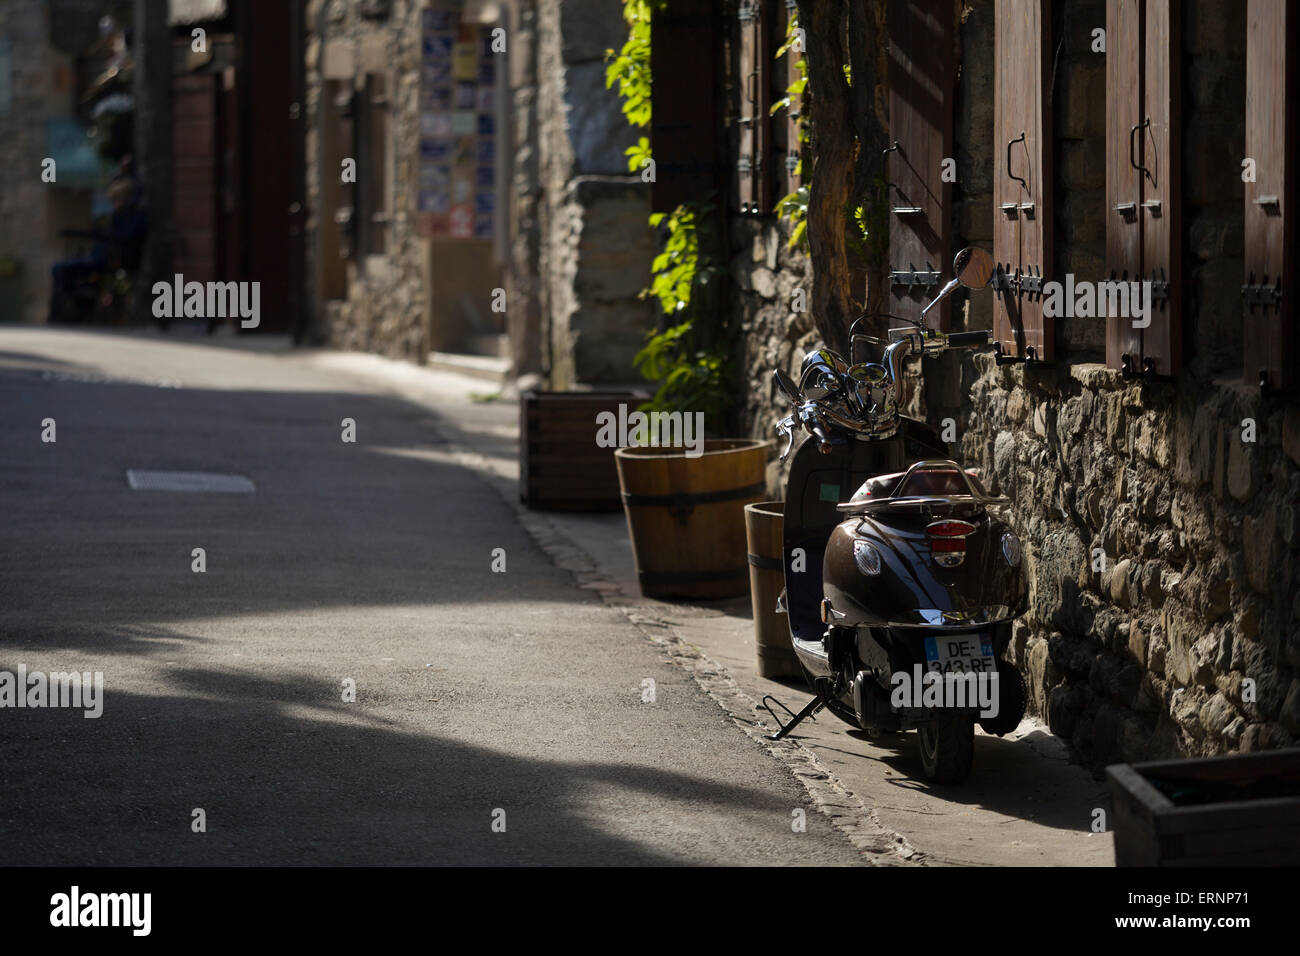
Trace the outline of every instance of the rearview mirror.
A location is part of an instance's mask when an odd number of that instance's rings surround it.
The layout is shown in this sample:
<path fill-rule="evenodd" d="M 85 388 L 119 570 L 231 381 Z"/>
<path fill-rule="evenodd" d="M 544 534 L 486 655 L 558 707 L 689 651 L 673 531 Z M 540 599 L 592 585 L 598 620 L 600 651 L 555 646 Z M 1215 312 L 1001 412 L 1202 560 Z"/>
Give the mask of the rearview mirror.
<path fill-rule="evenodd" d="M 959 251 L 954 258 L 953 273 L 963 286 L 973 289 L 985 288 L 991 280 L 994 268 L 992 256 L 984 249 L 977 247 L 966 247 Z"/>
<path fill-rule="evenodd" d="M 807 352 L 800 368 L 799 390 L 804 398 L 816 401 L 840 394 L 843 390 L 839 376 L 847 371 L 847 365 L 837 353 L 826 347 Z"/>
<path fill-rule="evenodd" d="M 797 387 L 793 379 L 784 370 L 777 368 L 774 372 L 773 376 L 776 384 L 781 391 L 793 402 L 799 403 L 802 400 Z"/>

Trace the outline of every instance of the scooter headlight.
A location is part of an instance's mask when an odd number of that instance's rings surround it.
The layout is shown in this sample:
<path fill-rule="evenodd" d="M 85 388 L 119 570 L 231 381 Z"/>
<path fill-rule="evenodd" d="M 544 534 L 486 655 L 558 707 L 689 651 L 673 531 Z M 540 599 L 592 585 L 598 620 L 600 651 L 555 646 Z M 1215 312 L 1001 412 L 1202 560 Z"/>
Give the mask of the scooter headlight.
<path fill-rule="evenodd" d="M 862 540 L 854 540 L 854 557 L 859 570 L 866 575 L 876 575 L 880 573 L 882 565 L 880 553 L 869 542 Z"/>
<path fill-rule="evenodd" d="M 1022 547 L 1019 539 L 1012 531 L 1007 531 L 1002 535 L 1001 546 L 1003 555 L 1009 566 L 1013 568 L 1019 566 L 1022 558 Z"/>

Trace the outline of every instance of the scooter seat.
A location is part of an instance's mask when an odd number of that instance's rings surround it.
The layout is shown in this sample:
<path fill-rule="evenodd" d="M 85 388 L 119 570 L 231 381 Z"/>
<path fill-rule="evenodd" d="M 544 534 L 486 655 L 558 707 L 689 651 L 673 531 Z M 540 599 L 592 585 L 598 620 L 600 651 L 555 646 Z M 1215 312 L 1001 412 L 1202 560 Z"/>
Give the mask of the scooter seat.
<path fill-rule="evenodd" d="M 978 493 L 985 494 L 976 471 L 966 469 L 965 474 L 970 480 L 970 485 L 958 470 L 950 467 L 913 469 L 904 489 L 900 487 L 901 480 L 908 472 L 895 472 L 871 477 L 860 486 L 850 499 L 850 504 L 896 497 L 969 497 L 972 483 Z"/>

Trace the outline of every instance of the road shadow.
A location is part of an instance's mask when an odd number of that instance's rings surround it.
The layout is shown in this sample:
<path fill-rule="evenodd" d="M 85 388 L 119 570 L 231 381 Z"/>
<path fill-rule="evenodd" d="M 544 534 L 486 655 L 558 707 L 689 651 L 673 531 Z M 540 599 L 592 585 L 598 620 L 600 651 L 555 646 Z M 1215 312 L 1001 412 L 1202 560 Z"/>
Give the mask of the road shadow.
<path fill-rule="evenodd" d="M 407 732 L 368 712 L 364 703 L 342 704 L 336 686 L 309 673 L 277 679 L 188 668 L 174 672 L 172 692 L 148 696 L 109 690 L 101 718 L 85 719 L 78 710 L 16 710 L 6 712 L 0 748 L 7 779 L 0 807 L 0 865 L 494 865 L 566 862 L 587 865 L 662 865 L 692 860 L 710 843 L 696 832 L 704 818 L 771 819 L 773 827 L 788 829 L 789 803 L 765 789 L 626 762 L 584 762 L 527 758 L 442 737 Z M 653 842 L 623 838 L 600 826 L 593 806 L 616 811 L 621 804 Z M 493 831 L 494 811 L 504 811 L 505 832 Z M 195 832 L 196 810 L 202 810 L 206 832 Z"/>

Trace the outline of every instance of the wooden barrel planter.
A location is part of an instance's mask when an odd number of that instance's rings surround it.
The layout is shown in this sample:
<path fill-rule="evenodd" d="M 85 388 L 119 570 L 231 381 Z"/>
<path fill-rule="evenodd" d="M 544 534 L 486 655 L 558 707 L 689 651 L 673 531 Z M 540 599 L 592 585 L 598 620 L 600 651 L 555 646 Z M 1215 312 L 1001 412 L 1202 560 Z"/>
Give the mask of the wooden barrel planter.
<path fill-rule="evenodd" d="M 764 499 L 768 442 L 744 439 L 707 440 L 699 457 L 687 458 L 685 449 L 642 446 L 621 448 L 614 452 L 641 592 L 647 597 L 709 600 L 743 596 L 749 588 L 744 505 Z"/>
<path fill-rule="evenodd" d="M 1106 768 L 1112 796 L 1116 866 L 1177 866 L 1300 865 L 1300 748 L 1193 759 L 1116 765 Z"/>
<path fill-rule="evenodd" d="M 783 502 L 766 501 L 745 506 L 749 572 L 755 636 L 755 647 L 758 673 L 764 678 L 801 676 L 800 666 L 793 650 L 786 615 L 776 611 L 777 601 L 784 587 L 783 548 Z"/>

